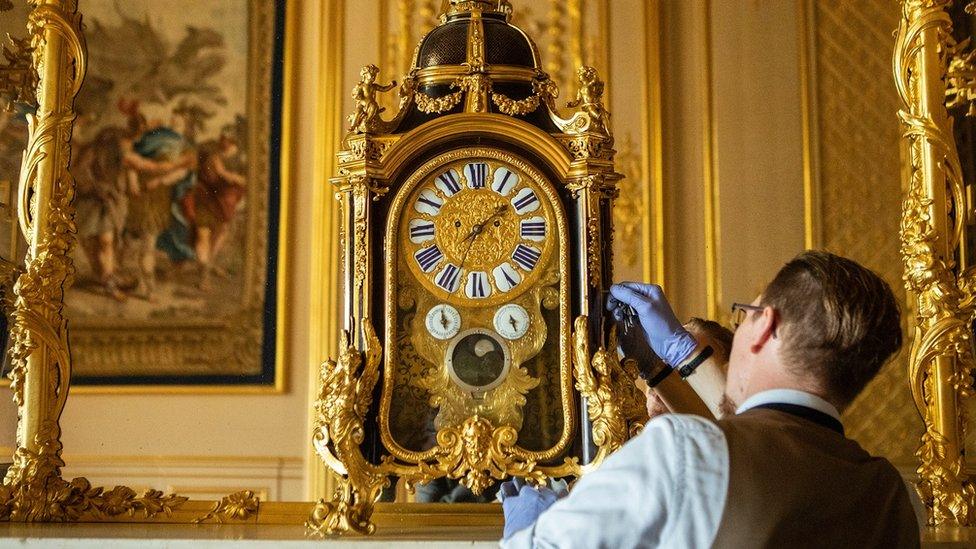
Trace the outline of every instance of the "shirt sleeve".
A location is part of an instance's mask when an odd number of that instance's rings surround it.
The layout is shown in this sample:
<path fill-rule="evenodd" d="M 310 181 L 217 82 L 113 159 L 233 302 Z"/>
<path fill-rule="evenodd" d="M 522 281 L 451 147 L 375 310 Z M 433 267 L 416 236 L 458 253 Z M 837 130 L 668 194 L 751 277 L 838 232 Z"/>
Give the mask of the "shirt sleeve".
<path fill-rule="evenodd" d="M 541 515 L 534 525 L 518 532 L 499 544 L 503 549 L 560 547 L 614 548 L 621 547 L 656 547 L 669 536 L 669 514 L 680 514 L 684 505 L 685 492 L 682 488 L 688 454 L 688 429 L 684 428 L 686 423 L 696 433 L 714 430 L 721 438 L 721 433 L 714 424 L 695 421 L 683 421 L 681 416 L 665 415 L 650 421 L 641 434 L 628 442 L 597 469 L 579 480 L 569 496 L 559 501 Z"/>

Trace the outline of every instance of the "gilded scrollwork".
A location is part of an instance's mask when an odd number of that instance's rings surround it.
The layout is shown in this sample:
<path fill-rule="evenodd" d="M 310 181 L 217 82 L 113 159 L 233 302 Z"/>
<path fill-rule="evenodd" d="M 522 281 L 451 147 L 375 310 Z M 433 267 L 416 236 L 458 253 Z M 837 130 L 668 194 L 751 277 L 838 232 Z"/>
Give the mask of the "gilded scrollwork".
<path fill-rule="evenodd" d="M 599 448 L 598 458 L 592 463 L 595 467 L 607 455 L 618 449 L 627 440 L 630 430 L 628 418 L 625 413 L 629 406 L 627 397 L 623 392 L 623 382 L 626 376 L 616 355 L 615 345 L 611 353 L 602 347 L 591 353 L 588 337 L 589 322 L 587 317 L 582 316 L 575 319 L 573 336 L 574 370 L 577 390 L 586 398 L 588 415 L 592 424 L 593 440 Z"/>
<path fill-rule="evenodd" d="M 361 326 L 364 342 L 364 351 L 359 351 L 351 340 L 349 332 L 343 332 L 338 360 L 325 362 L 321 369 L 321 390 L 315 405 L 315 427 L 313 431 L 313 445 L 324 462 L 344 476 L 332 501 L 320 500 L 307 524 L 311 531 L 322 534 L 333 534 L 351 530 L 365 534 L 373 533 L 375 527 L 370 520 L 373 505 L 383 487 L 389 483 L 388 475 L 367 462 L 359 448 L 365 437 L 364 421 L 373 397 L 373 390 L 378 379 L 382 347 L 368 319 L 364 319 Z"/>
<path fill-rule="evenodd" d="M 959 159 L 953 136 L 952 123 L 943 100 L 930 100 L 946 96 L 946 71 L 956 71 L 948 79 L 950 103 L 967 101 L 967 76 L 962 71 L 970 56 L 958 56 L 948 65 L 944 52 L 954 47 L 951 43 L 951 20 L 946 11 L 949 1 L 904 0 L 893 63 L 897 89 L 903 104 L 900 116 L 908 149 L 909 171 L 901 225 L 901 236 L 906 288 L 916 296 L 915 333 L 909 361 L 909 375 L 914 400 L 925 422 L 925 430 L 917 456 L 920 461 L 918 491 L 929 511 L 929 525 L 972 525 L 976 519 L 976 490 L 963 471 L 964 426 L 961 402 L 972 394 L 969 381 L 976 370 L 970 329 L 973 312 L 963 291 L 968 289 L 955 272 L 955 255 L 967 217 Z"/>
<path fill-rule="evenodd" d="M 37 2 L 28 19 L 32 65 L 38 73 L 36 114 L 28 115 L 28 141 L 20 176 L 18 207 L 20 227 L 28 243 L 25 265 L 13 288 L 14 306 L 11 339 L 12 385 L 18 410 L 18 446 L 0 492 L 0 521 L 70 521 L 83 519 L 138 515 L 147 519 L 172 512 L 186 502 L 187 498 L 149 489 L 141 495 L 122 485 L 109 490 L 92 486 L 84 477 L 68 481 L 61 478 L 62 461 L 59 418 L 67 396 L 70 374 L 66 324 L 63 315 L 63 289 L 74 273 L 70 255 L 75 230 L 73 205 L 74 183 L 68 171 L 69 145 L 73 120 L 72 103 L 84 77 L 86 52 L 75 1 Z"/>

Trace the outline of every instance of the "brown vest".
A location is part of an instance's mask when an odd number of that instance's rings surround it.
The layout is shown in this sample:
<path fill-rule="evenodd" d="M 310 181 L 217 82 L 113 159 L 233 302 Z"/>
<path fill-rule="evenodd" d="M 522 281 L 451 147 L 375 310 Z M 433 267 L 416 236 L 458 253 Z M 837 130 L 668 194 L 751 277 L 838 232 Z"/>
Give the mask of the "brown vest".
<path fill-rule="evenodd" d="M 723 514 L 714 544 L 715 548 L 800 548 L 804 547 L 899 548 L 917 548 L 920 544 L 918 523 L 901 476 L 887 460 L 871 456 L 856 443 L 834 430 L 809 420 L 781 411 L 759 408 L 719 421 L 718 425 L 725 434 L 729 450 L 729 487 Z"/>

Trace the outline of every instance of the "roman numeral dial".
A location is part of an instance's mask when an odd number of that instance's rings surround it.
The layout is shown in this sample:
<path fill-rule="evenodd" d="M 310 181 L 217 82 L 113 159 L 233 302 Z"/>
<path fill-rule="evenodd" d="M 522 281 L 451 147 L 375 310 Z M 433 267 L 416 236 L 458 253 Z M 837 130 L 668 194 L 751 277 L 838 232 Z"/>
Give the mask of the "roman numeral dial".
<path fill-rule="evenodd" d="M 434 295 L 439 302 L 470 307 L 496 306 L 510 301 L 536 285 L 543 273 L 551 271 L 558 254 L 560 228 L 556 222 L 559 203 L 554 191 L 528 164 L 498 160 L 501 155 L 483 157 L 465 157 L 459 154 L 460 159 L 447 162 L 415 176 L 400 217 L 397 246 L 409 251 L 405 265 L 424 289 Z"/>

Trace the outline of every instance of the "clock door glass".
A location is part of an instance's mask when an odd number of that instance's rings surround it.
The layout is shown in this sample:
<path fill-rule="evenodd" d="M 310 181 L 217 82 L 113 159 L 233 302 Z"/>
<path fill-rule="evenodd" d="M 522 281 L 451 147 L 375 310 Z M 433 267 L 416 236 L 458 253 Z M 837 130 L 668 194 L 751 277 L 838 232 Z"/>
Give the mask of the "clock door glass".
<path fill-rule="evenodd" d="M 411 174 L 397 196 L 390 220 L 396 252 L 388 268 L 395 269 L 388 306 L 395 314 L 395 355 L 389 359 L 396 370 L 387 420 L 391 438 L 406 451 L 425 452 L 437 446 L 437 432 L 459 426 L 472 415 L 488 419 L 494 427 L 509 426 L 518 429 L 518 445 L 529 451 L 543 451 L 555 446 L 564 432 L 563 388 L 566 361 L 561 347 L 569 315 L 561 307 L 568 289 L 568 266 L 560 260 L 568 240 L 565 217 L 553 184 L 523 160 L 499 150 L 480 148 L 448 152 Z"/>

